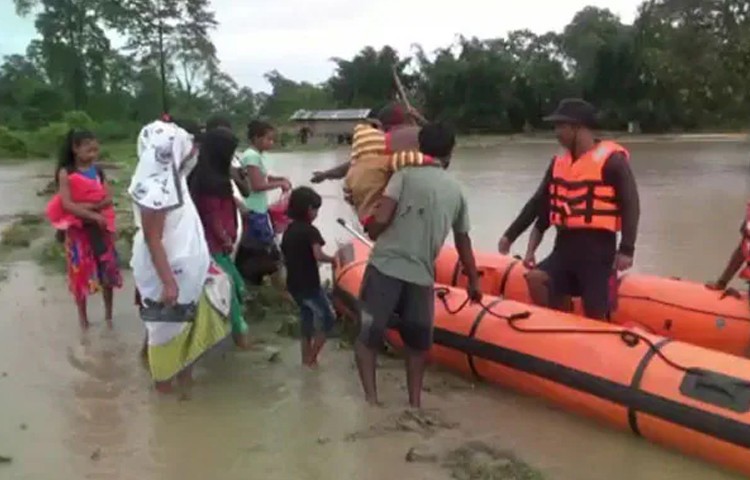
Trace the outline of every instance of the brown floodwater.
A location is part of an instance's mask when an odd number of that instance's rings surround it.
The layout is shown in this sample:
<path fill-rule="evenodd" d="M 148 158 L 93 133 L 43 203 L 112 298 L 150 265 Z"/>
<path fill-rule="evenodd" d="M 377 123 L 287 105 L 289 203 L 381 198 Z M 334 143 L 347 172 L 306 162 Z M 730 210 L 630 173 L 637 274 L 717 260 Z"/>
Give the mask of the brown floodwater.
<path fill-rule="evenodd" d="M 0 464 L 0 479 L 321 479 L 451 479 L 451 472 L 434 463 L 408 463 L 403 459 L 411 446 L 441 452 L 477 439 L 501 450 L 510 450 L 553 480 L 632 479 L 679 480 L 717 480 L 739 478 L 712 466 L 548 406 L 544 402 L 488 385 L 477 385 L 445 371 L 430 370 L 424 402 L 430 417 L 417 421 L 407 412 L 402 365 L 394 359 L 382 358 L 379 379 L 384 408 L 369 408 L 362 403 L 351 352 L 330 341 L 318 371 L 301 370 L 294 342 L 274 336 L 266 324 L 250 323 L 256 335 L 281 352 L 276 362 L 266 350 L 241 354 L 227 347 L 217 349 L 198 366 L 192 396 L 159 398 L 150 390 L 148 378 L 137 356 L 143 330 L 132 304 L 132 280 L 116 298 L 115 330 L 110 331 L 99 322 L 86 334 L 79 333 L 74 309 L 61 276 L 47 274 L 30 261 L 10 265 L 10 278 L 0 285 L 0 455 L 14 458 L 10 464 Z M 662 143 L 632 144 L 633 163 L 642 198 L 642 215 L 635 267 L 638 271 L 706 280 L 718 275 L 736 243 L 744 203 L 750 195 L 750 145 L 741 143 Z M 496 147 L 458 150 L 451 168 L 464 185 L 471 207 L 473 238 L 478 249 L 493 250 L 500 235 L 537 186 L 556 146 L 548 143 L 506 144 Z M 2 168 L 0 215 L 40 207 L 32 192 L 42 181 L 32 176 L 39 167 L 17 166 Z M 276 154 L 275 172 L 289 175 L 296 184 L 306 182 L 312 170 L 329 167 L 346 158 L 345 150 L 330 152 Z M 331 249 L 349 235 L 334 222 L 336 217 L 355 219 L 334 181 L 318 187 L 325 197 L 319 223 Z M 92 320 L 102 315 L 99 299 L 91 299 Z M 525 236 L 513 248 L 518 254 L 524 250 Z M 551 247 L 551 233 L 542 247 L 545 252 Z"/>

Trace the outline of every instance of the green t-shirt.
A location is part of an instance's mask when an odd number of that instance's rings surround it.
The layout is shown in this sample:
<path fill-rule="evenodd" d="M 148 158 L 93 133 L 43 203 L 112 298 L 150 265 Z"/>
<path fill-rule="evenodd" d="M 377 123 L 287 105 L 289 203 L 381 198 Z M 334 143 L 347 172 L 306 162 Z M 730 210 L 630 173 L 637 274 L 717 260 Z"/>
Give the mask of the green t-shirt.
<path fill-rule="evenodd" d="M 467 203 L 457 180 L 446 170 L 436 167 L 415 167 L 400 170 L 394 173 L 384 191 L 383 195 L 396 200 L 398 204 L 391 223 L 378 239 L 372 251 L 370 261 L 374 267 L 389 276 L 420 285 L 430 286 L 434 284 L 434 262 L 440 251 L 450 230 L 460 233 L 468 233 L 470 226 Z"/>
<path fill-rule="evenodd" d="M 267 178 L 268 172 L 269 162 L 265 154 L 259 152 L 252 148 L 248 148 L 243 154 L 240 160 L 242 167 L 253 166 L 258 168 L 263 176 Z M 266 213 L 268 210 L 268 198 L 267 191 L 251 192 L 244 200 L 245 206 L 250 210 L 257 213 Z"/>

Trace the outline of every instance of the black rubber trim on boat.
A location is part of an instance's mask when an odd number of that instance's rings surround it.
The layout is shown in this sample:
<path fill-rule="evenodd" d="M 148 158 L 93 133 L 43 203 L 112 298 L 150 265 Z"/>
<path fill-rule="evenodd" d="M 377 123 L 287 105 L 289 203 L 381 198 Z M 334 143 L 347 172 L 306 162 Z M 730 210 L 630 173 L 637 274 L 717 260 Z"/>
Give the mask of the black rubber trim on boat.
<path fill-rule="evenodd" d="M 451 331 L 436 327 L 434 331 L 434 342 L 438 345 L 456 350 L 470 356 L 497 363 L 521 372 L 544 378 L 567 387 L 617 404 L 639 413 L 649 415 L 750 450 L 750 424 L 735 420 L 640 390 L 631 380 L 631 385 L 625 385 L 528 354 L 461 335 Z M 348 291 L 336 286 L 333 295 L 356 314 L 360 307 L 358 299 Z M 647 363 L 653 360 L 655 352 L 651 357 Z"/>
<path fill-rule="evenodd" d="M 637 390 L 639 388 L 645 372 L 652 359 L 656 356 L 657 351 L 667 344 L 673 339 L 665 338 L 654 344 L 654 348 L 649 348 L 639 363 L 635 371 L 631 382 L 630 387 Z M 633 433 L 638 436 L 642 436 L 637 421 L 637 410 L 632 407 L 628 409 L 628 419 L 629 425 Z"/>
<path fill-rule="evenodd" d="M 334 278 L 337 282 L 340 282 L 343 276 L 348 273 L 355 268 L 366 264 L 368 260 L 363 260 L 359 261 L 356 261 L 347 265 L 343 267 L 338 275 L 334 274 Z"/>
<path fill-rule="evenodd" d="M 506 269 L 504 273 L 500 283 L 498 295 L 501 296 L 505 296 L 505 290 L 510 274 L 517 264 L 522 263 L 518 260 L 514 260 Z"/>
<path fill-rule="evenodd" d="M 468 338 L 474 338 L 481 322 L 487 313 L 489 311 L 503 300 L 502 298 L 497 298 L 487 305 L 487 308 L 482 308 L 477 316 L 474 321 L 470 329 Z M 467 353 L 467 361 L 470 369 L 473 375 L 479 380 L 483 380 L 483 379 L 476 369 L 474 362 L 474 356 Z"/>
<path fill-rule="evenodd" d="M 445 329 L 435 328 L 434 339 L 437 344 L 526 373 L 549 380 L 572 389 L 594 396 L 637 411 L 710 436 L 741 447 L 750 449 L 750 424 L 735 420 L 637 389 L 548 360 L 472 338 L 468 338 Z"/>
<path fill-rule="evenodd" d="M 359 314 L 360 305 L 359 304 L 359 300 L 348 292 L 339 286 L 334 286 L 332 294 L 334 299 L 340 301 L 350 313 L 355 315 Z"/>

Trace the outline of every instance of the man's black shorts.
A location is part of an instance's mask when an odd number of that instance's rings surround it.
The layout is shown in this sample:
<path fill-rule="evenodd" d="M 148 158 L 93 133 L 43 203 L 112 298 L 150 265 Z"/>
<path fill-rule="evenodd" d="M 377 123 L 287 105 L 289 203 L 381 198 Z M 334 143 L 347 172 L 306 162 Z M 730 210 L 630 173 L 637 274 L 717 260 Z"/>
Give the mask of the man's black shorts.
<path fill-rule="evenodd" d="M 550 304 L 554 307 L 564 296 L 581 297 L 585 315 L 590 318 L 601 319 L 607 319 L 610 312 L 610 285 L 613 274 L 613 267 L 614 257 L 595 257 L 590 259 L 568 258 L 554 251 L 536 267 L 550 275 Z"/>
<path fill-rule="evenodd" d="M 381 347 L 386 328 L 397 328 L 406 346 L 415 351 L 428 351 L 432 344 L 432 333 L 434 317 L 434 287 L 419 285 L 383 274 L 372 265 L 368 265 L 365 272 L 360 293 L 362 307 L 359 339 L 367 346 L 375 349 Z"/>

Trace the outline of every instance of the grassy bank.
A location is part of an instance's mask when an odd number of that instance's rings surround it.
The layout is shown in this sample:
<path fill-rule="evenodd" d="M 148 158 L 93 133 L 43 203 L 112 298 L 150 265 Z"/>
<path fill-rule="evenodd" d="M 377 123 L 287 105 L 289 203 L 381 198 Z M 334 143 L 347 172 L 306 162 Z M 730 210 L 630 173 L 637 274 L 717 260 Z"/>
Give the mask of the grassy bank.
<path fill-rule="evenodd" d="M 44 217 L 38 212 L 33 213 L 24 213 L 6 217 L 0 230 L 0 269 L 7 274 L 4 264 L 10 262 L 34 257 L 46 242 L 52 238 L 50 230 L 45 224 Z"/>
<path fill-rule="evenodd" d="M 510 452 L 495 449 L 482 443 L 470 442 L 462 445 L 441 450 L 409 450 L 404 461 L 434 463 L 449 472 L 453 478 L 461 479 L 542 480 L 541 474 Z M 250 325 L 250 332 L 267 362 L 272 363 L 285 361 L 280 355 L 281 347 L 288 347 L 291 342 L 280 337 L 299 337 L 299 326 L 296 308 L 281 291 L 269 284 L 259 287 L 250 287 L 250 295 L 245 304 L 246 319 Z M 132 213 L 126 191 L 136 161 L 133 142 L 103 143 L 103 166 L 112 186 L 118 225 L 118 250 L 125 266 L 130 257 L 134 229 Z M 63 272 L 65 267 L 65 253 L 62 245 L 54 239 L 54 233 L 40 213 L 18 215 L 9 223 L 0 241 L 6 248 L 15 253 L 33 253 L 38 261 L 54 272 Z M 401 434 L 424 423 L 430 429 L 435 422 L 429 417 L 423 417 L 421 413 L 407 412 L 398 415 L 399 422 L 391 431 Z M 354 333 L 353 324 L 343 322 L 338 325 L 337 340 L 330 341 L 327 349 L 348 349 Z M 49 183 L 37 193 L 45 199 L 55 193 L 54 183 Z M 132 282 L 117 294 L 132 298 Z M 0 265 L 0 283 L 6 272 Z M 351 362 L 351 356 L 342 357 Z"/>
<path fill-rule="evenodd" d="M 66 268 L 65 246 L 56 239 L 54 230 L 49 226 L 41 211 L 14 215 L 0 231 L 0 261 L 32 258 L 52 273 L 64 273 Z M 136 231 L 131 204 L 127 191 L 133 171 L 137 163 L 134 141 L 119 141 L 115 142 L 102 142 L 100 163 L 110 184 L 117 218 L 116 244 L 122 269 L 128 269 L 132 250 L 133 238 Z M 248 300 L 247 308 L 248 314 L 255 320 L 267 319 L 278 323 L 278 332 L 288 336 L 295 336 L 298 332 L 294 307 L 288 302 L 282 293 L 270 286 L 264 286 L 260 288 L 254 288 Z M 36 193 L 46 201 L 56 192 L 56 185 L 51 177 Z M 38 160 L 51 163 L 55 160 Z"/>
<path fill-rule="evenodd" d="M 3 229 L 0 235 L 0 245 L 6 249 L 24 248 L 29 247 L 40 234 L 43 227 L 43 219 L 39 214 L 24 213 L 16 216 L 10 224 Z"/>
<path fill-rule="evenodd" d="M 136 129 L 115 132 L 109 131 L 100 136 L 95 124 L 86 119 L 73 116 L 70 123 L 53 124 L 35 132 L 20 132 L 12 131 L 0 126 L 0 163 L 12 163 L 32 159 L 48 159 L 56 156 L 60 142 L 69 128 L 88 128 L 98 134 L 103 144 L 103 159 L 113 159 L 118 163 L 135 164 Z M 729 130 L 654 134 L 632 134 L 622 131 L 601 131 L 600 136 L 632 143 L 665 142 L 741 142 L 750 141 L 750 132 Z M 551 130 L 513 134 L 458 134 L 457 145 L 465 148 L 489 147 L 511 143 L 555 143 L 555 136 Z M 347 145 L 340 145 L 315 138 L 308 144 L 301 144 L 295 136 L 285 132 L 280 134 L 274 149 L 278 152 L 313 152 L 347 148 Z M 241 140 L 240 150 L 246 148 L 243 132 L 235 132 Z"/>

